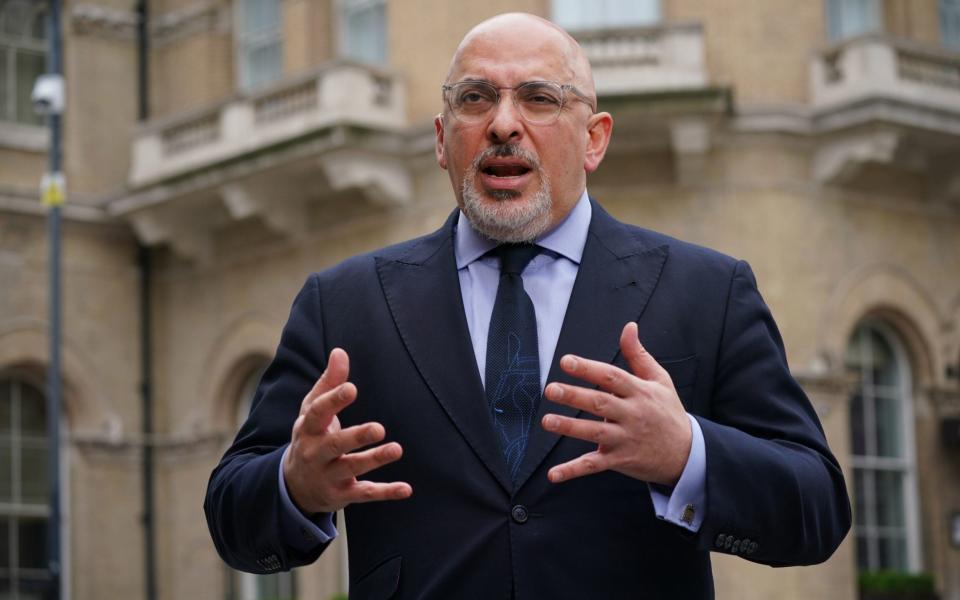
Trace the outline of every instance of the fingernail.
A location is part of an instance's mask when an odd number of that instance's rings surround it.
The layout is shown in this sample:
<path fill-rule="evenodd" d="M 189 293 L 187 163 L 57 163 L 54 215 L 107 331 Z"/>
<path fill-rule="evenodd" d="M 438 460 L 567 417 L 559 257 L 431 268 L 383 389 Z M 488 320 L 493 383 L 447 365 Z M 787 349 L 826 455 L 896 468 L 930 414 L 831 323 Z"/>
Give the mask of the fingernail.
<path fill-rule="evenodd" d="M 551 415 L 546 415 L 543 419 L 543 426 L 546 428 L 551 429 L 555 427 L 557 423 L 557 421 L 555 417 Z"/>
<path fill-rule="evenodd" d="M 552 473 L 553 481 L 555 482 L 559 482 L 563 481 L 564 477 L 561 471 L 555 471 Z"/>
<path fill-rule="evenodd" d="M 565 369 L 570 370 L 576 370 L 578 363 L 578 361 L 572 356 L 567 355 L 562 360 L 562 365 Z"/>
<path fill-rule="evenodd" d="M 550 394 L 551 398 L 555 400 L 559 400 L 563 398 L 565 391 L 563 387 L 556 384 L 550 385 Z"/>

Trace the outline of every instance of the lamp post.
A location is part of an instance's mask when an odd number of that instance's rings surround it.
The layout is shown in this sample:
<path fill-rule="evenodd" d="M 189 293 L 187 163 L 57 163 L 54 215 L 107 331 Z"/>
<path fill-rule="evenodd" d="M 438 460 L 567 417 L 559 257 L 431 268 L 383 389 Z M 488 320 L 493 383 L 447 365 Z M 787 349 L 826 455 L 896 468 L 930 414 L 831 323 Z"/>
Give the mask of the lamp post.
<path fill-rule="evenodd" d="M 47 116 L 50 132 L 48 170 L 41 181 L 41 200 L 48 209 L 49 285 L 50 358 L 48 368 L 47 405 L 49 508 L 49 517 L 47 531 L 47 562 L 51 580 L 45 596 L 48 600 L 60 600 L 62 568 L 60 530 L 60 460 L 61 368 L 61 257 L 60 208 L 65 199 L 65 187 L 61 164 L 61 122 L 64 105 L 64 86 L 62 74 L 61 49 L 60 0 L 49 0 L 47 73 L 37 79 L 31 97 L 35 110 Z"/>

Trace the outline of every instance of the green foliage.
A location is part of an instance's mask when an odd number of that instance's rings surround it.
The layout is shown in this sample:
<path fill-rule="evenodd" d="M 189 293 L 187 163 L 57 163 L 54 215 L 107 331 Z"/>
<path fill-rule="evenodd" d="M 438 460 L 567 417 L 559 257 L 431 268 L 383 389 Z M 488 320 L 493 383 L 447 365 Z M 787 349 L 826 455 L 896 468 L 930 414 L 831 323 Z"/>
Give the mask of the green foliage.
<path fill-rule="evenodd" d="M 915 574 L 897 571 L 868 571 L 859 573 L 859 587 L 862 592 L 901 592 L 915 594 L 932 594 L 935 589 L 933 576 L 926 573 Z"/>

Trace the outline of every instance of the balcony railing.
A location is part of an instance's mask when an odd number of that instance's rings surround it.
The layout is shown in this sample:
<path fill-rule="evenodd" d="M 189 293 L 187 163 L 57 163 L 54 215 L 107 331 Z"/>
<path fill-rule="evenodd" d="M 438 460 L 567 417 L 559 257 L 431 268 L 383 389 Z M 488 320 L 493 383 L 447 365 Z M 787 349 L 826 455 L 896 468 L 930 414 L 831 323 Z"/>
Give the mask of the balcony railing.
<path fill-rule="evenodd" d="M 708 85 L 704 54 L 704 37 L 701 25 L 696 23 L 680 23 L 653 26 L 576 32 L 575 36 L 592 64 L 598 95 L 610 95 L 672 91 L 703 88 Z"/>
<path fill-rule="evenodd" d="M 313 132 L 340 125 L 395 131 L 405 126 L 404 92 L 398 78 L 383 71 L 358 64 L 338 61 L 306 74 L 285 80 L 264 90 L 232 97 L 218 104 L 184 114 L 179 114 L 143 125 L 136 133 L 129 184 L 139 187 L 174 177 L 306 136 Z"/>
<path fill-rule="evenodd" d="M 873 100 L 885 100 L 924 110 L 960 113 L 960 54 L 903 40 L 898 40 L 878 34 L 855 38 L 817 54 L 812 60 L 811 71 L 812 102 L 815 110 L 821 113 Z"/>

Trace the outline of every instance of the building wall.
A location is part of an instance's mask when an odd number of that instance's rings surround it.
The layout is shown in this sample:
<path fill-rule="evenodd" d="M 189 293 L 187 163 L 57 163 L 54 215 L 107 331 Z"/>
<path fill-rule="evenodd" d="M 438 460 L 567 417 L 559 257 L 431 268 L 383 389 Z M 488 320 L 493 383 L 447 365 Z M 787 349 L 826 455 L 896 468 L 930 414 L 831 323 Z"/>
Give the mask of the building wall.
<path fill-rule="evenodd" d="M 960 552 L 949 544 L 948 518 L 960 508 L 960 457 L 943 450 L 938 437 L 942 416 L 960 414 L 960 383 L 946 376 L 947 367 L 960 363 L 960 214 L 958 205 L 930 198 L 925 179 L 907 168 L 874 166 L 854 185 L 818 183 L 812 176 L 821 140 L 809 132 L 747 129 L 737 118 L 757 110 L 809 108 L 811 52 L 827 45 L 823 2 L 664 0 L 664 20 L 702 22 L 710 87 L 730 88 L 734 110 L 711 117 L 710 142 L 688 179 L 675 149 L 660 140 L 660 126 L 638 125 L 633 114 L 615 111 L 615 143 L 600 170 L 588 178 L 589 191 L 616 217 L 749 260 L 784 336 L 789 362 L 812 399 L 851 486 L 849 411 L 850 381 L 843 364 L 846 345 L 860 318 L 880 314 L 902 337 L 912 359 L 923 570 L 933 573 L 944 600 L 960 599 Z M 196 208 L 181 225 L 204 228 L 211 255 L 187 257 L 165 241 L 153 243 L 154 413 L 156 422 L 158 573 L 160 599 L 224 597 L 228 572 L 212 547 L 201 510 L 207 477 L 233 435 L 240 381 L 274 350 L 294 296 L 308 274 L 348 257 L 430 231 L 440 224 L 454 205 L 447 175 L 433 163 L 429 121 L 441 109 L 439 89 L 458 41 L 473 24 L 499 11 L 522 10 L 549 16 L 549 0 L 479 4 L 394 0 L 387 4 L 389 67 L 406 84 L 405 164 L 414 198 L 402 204 L 377 203 L 360 186 L 333 191 L 316 158 L 303 164 L 318 182 L 306 201 L 305 232 L 285 236 L 261 216 L 227 219 L 216 184 L 166 201 Z M 136 125 L 136 50 L 130 20 L 132 1 L 99 2 L 114 12 L 113 25 L 66 16 L 68 99 L 65 156 L 69 190 L 90 212 L 70 212 L 65 227 L 64 365 L 68 426 L 70 583 L 74 600 L 144 597 L 142 526 L 138 283 L 136 223 L 118 212 L 116 201 L 143 192 L 128 183 Z M 237 96 L 232 11 L 228 2 L 151 1 L 150 105 L 152 126 Z M 41 152 L 0 148 L 0 371 L 27 366 L 41 373 L 46 361 L 46 240 L 42 212 L 5 200 L 5 189 L 35 191 L 46 160 Z M 851 536 L 828 563 L 814 567 L 773 570 L 728 557 L 714 556 L 718 598 L 856 598 L 856 564 Z M 335 0 L 283 0 L 284 76 L 294 76 L 336 57 Z M 934 1 L 889 0 L 883 16 L 891 33 L 936 45 L 939 33 Z M 327 600 L 343 583 L 342 547 L 332 546 L 318 564 L 296 572 L 301 597 Z M 291 191 L 285 170 L 276 170 L 272 184 L 285 195 Z M 167 181 L 147 191 L 165 193 L 183 181 Z M 213 166 L 205 174 L 220 177 L 227 167 Z"/>

